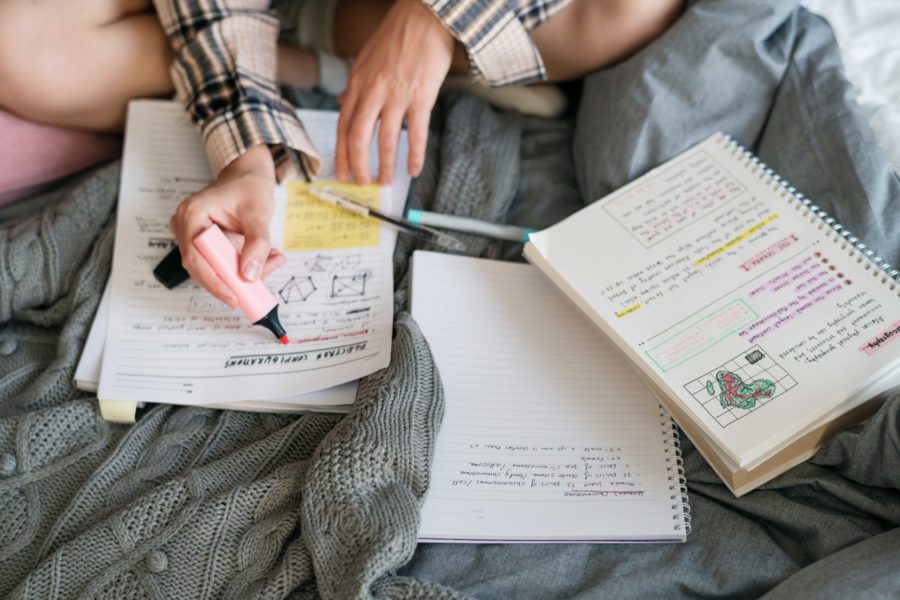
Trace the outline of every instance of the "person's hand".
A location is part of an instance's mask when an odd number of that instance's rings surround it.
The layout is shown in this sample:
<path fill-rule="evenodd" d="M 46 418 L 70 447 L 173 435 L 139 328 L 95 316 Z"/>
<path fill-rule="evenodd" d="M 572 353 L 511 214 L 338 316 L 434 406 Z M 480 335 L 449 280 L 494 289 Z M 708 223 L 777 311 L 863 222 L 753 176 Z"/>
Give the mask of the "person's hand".
<path fill-rule="evenodd" d="M 453 55 L 454 39 L 435 15 L 418 0 L 397 0 L 375 32 L 363 48 L 351 70 L 347 88 L 340 98 L 341 104 L 335 159 L 335 172 L 338 179 L 347 180 L 352 174 L 359 184 L 370 184 L 370 148 L 376 121 L 380 119 L 378 139 L 379 155 L 379 183 L 390 184 L 395 170 L 397 145 L 404 116 L 407 120 L 409 140 L 408 173 L 415 178 L 423 166 L 430 114 L 441 86 L 448 73 Z"/>
<path fill-rule="evenodd" d="M 241 275 L 250 282 L 265 277 L 286 260 L 280 252 L 270 248 L 269 227 L 273 212 L 273 194 L 275 186 L 275 170 L 270 150 L 264 145 L 257 145 L 228 165 L 212 184 L 182 201 L 169 223 L 181 252 L 183 265 L 193 280 L 204 287 L 217 298 L 232 307 L 237 306 L 237 298 L 229 286 L 224 282 L 194 246 L 193 239 L 212 224 L 218 224 L 229 236 L 239 249 Z"/>

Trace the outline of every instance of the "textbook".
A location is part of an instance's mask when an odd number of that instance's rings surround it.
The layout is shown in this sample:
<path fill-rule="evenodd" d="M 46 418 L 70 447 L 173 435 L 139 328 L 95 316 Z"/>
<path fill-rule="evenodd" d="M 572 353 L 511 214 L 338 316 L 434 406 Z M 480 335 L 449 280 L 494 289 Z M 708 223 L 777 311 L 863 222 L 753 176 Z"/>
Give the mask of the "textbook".
<path fill-rule="evenodd" d="M 95 385 L 102 407 L 157 403 L 241 407 L 256 410 L 291 410 L 330 407 L 345 409 L 355 395 L 355 380 L 389 365 L 393 319 L 393 252 L 397 231 L 312 198 L 306 181 L 290 180 L 275 187 L 270 237 L 273 245 L 284 253 L 287 263 L 267 277 L 264 283 L 275 299 L 291 343 L 282 346 L 266 329 L 253 326 L 241 312 L 220 302 L 191 280 L 170 291 L 154 278 L 153 269 L 175 244 L 168 221 L 181 201 L 213 181 L 200 135 L 178 102 L 143 99 L 129 103 L 112 265 L 106 301 L 93 327 L 99 331 L 82 356 L 81 385 Z M 389 214 L 401 214 L 410 179 L 399 166 L 392 186 L 358 186 L 334 181 L 332 169 L 338 112 L 301 110 L 297 113 L 320 153 L 325 170 L 319 179 L 332 189 Z M 405 165 L 406 135 L 398 143 L 398 165 Z M 372 144 L 372 159 L 377 162 L 377 148 Z"/>
<path fill-rule="evenodd" d="M 417 251 L 412 257 L 411 312 L 428 342 L 445 391 L 444 417 L 435 444 L 429 488 L 423 504 L 418 540 L 425 542 L 512 543 L 684 541 L 690 529 L 689 507 L 674 423 L 624 359 L 609 342 L 585 325 L 583 318 L 532 265 Z"/>
<path fill-rule="evenodd" d="M 740 496 L 811 456 L 831 433 L 861 420 L 877 409 L 879 394 L 900 382 L 900 289 L 897 272 L 749 152 L 722 134 L 717 134 L 556 225 L 531 236 L 524 253 L 628 358 L 666 409 L 735 494 Z"/>

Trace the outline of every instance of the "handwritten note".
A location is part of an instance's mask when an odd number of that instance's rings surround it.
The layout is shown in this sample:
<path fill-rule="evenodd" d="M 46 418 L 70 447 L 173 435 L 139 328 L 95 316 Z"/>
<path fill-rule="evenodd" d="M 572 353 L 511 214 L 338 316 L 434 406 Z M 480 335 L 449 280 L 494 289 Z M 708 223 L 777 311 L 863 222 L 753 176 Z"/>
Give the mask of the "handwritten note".
<path fill-rule="evenodd" d="M 746 187 L 739 182 L 708 153 L 698 153 L 664 169 L 656 177 L 640 181 L 612 195 L 603 202 L 604 209 L 643 245 L 649 248 L 667 237 L 729 203 L 747 191 Z"/>
<path fill-rule="evenodd" d="M 870 356 L 880 351 L 883 347 L 889 343 L 900 339 L 900 319 L 880 332 L 860 347 L 859 350 Z"/>
<path fill-rule="evenodd" d="M 370 247 L 379 245 L 380 221 L 358 215 L 320 200 L 308 193 L 309 183 L 294 180 L 288 184 L 285 224 L 284 250 L 288 252 L 293 252 L 354 247 Z M 360 186 L 337 181 L 318 180 L 315 185 L 326 187 L 337 193 L 361 202 L 376 209 L 380 208 L 381 191 L 379 185 Z"/>
<path fill-rule="evenodd" d="M 811 211 L 781 182 L 718 134 L 557 225 L 532 236 L 525 254 L 552 274 L 641 365 L 644 372 L 691 416 L 731 461 L 745 469 L 757 465 L 844 402 L 853 402 L 879 388 L 896 365 L 897 355 L 892 325 L 900 312 L 897 294 L 887 277 Z M 745 357 L 759 353 L 778 365 L 767 372 Z"/>
<path fill-rule="evenodd" d="M 342 384 L 388 365 L 390 354 L 393 308 L 392 250 L 396 233 L 387 229 L 378 234 L 376 245 L 328 249 L 312 252 L 292 252 L 286 248 L 287 186 L 276 189 L 274 214 L 270 232 L 273 245 L 286 249 L 287 263 L 266 279 L 267 286 L 279 302 L 279 313 L 293 343 L 280 346 L 265 329 L 252 326 L 239 311 L 228 308 L 191 281 L 174 290 L 165 289 L 152 277 L 152 269 L 169 250 L 169 245 L 158 241 L 169 236 L 168 221 L 181 199 L 206 185 L 212 178 L 198 134 L 177 102 L 141 101 L 130 106 L 111 284 L 111 308 L 99 389 L 99 398 L 174 403 L 205 403 L 235 401 L 271 401 Z M 332 160 L 337 113 L 304 110 L 300 117 L 326 163 Z M 399 212 L 409 181 L 399 172 L 396 186 L 380 190 L 378 202 L 389 211 Z"/>
<path fill-rule="evenodd" d="M 209 407 L 260 412 L 289 412 L 325 410 L 329 412 L 347 412 L 355 399 L 357 388 L 356 381 L 321 390 L 289 397 L 272 399 L 265 401 L 246 401 L 208 404 L 202 403 Z M 96 313 L 74 376 L 77 387 L 82 390 L 96 393 L 100 379 L 104 346 L 108 331 L 111 294 L 107 284 Z M 113 407 L 137 403 L 118 400 L 107 400 L 105 407 L 101 404 L 101 412 Z M 131 411 L 131 415 L 121 422 L 133 422 L 135 408 L 123 409 Z M 108 418 L 104 411 L 104 418 Z"/>
<path fill-rule="evenodd" d="M 668 371 L 686 360 L 703 352 L 740 329 L 758 317 L 743 300 L 735 300 L 725 306 L 714 310 L 647 352 L 647 354 L 662 371 Z"/>
<path fill-rule="evenodd" d="M 592 330 L 562 296 L 531 266 L 421 252 L 413 257 L 412 313 L 430 343 L 446 392 L 445 418 L 436 445 L 431 487 L 424 506 L 420 538 L 427 541 L 577 541 L 623 539 L 680 539 L 681 512 L 673 513 L 659 407 L 625 361 L 606 341 Z"/>
<path fill-rule="evenodd" d="M 603 287 L 602 293 L 613 305 L 616 316 L 636 304 L 649 305 L 701 286 L 722 260 L 736 256 L 742 245 L 760 245 L 773 234 L 777 214 L 767 214 L 767 207 L 757 196 L 741 195 L 724 210 L 708 216 L 709 225 L 688 229 L 680 235 L 677 248 L 664 252 L 654 252 L 650 260 Z M 797 240 L 794 234 L 779 241 L 777 250 L 767 243 L 766 254 L 758 253 L 750 260 L 739 266 L 744 272 L 749 270 L 749 264 L 757 264 L 766 258 L 774 255 Z"/>
<path fill-rule="evenodd" d="M 878 302 L 865 290 L 860 290 L 850 297 L 837 303 L 835 314 L 780 353 L 780 358 L 792 358 L 796 363 L 815 364 L 863 336 L 868 335 L 873 327 L 883 326 L 885 318 L 882 312 L 883 305 Z M 764 321 L 765 326 L 762 330 L 756 329 L 753 337 L 768 335 L 770 329 L 779 327 L 782 321 L 797 318 L 801 313 L 824 300 L 827 296 L 823 294 L 822 298 L 812 302 L 808 296 L 803 295 L 800 306 L 787 305 L 792 311 L 782 315 L 774 322 Z M 870 355 L 888 338 L 880 341 L 877 335 L 859 349 Z"/>

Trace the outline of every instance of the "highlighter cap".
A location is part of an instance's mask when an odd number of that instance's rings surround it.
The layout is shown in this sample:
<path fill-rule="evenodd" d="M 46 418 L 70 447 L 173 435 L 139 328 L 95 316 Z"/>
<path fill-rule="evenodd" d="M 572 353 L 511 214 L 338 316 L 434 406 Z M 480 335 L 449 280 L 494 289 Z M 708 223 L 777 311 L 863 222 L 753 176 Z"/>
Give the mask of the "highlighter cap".
<path fill-rule="evenodd" d="M 155 267 L 153 273 L 156 279 L 168 289 L 173 289 L 189 279 L 189 275 L 182 265 L 182 257 L 179 249 L 176 247 Z"/>
<path fill-rule="evenodd" d="M 193 242 L 195 246 L 213 268 L 221 279 L 230 287 L 237 297 L 239 306 L 249 320 L 254 323 L 262 319 L 277 306 L 277 301 L 262 281 L 248 282 L 239 274 L 239 254 L 231 242 L 225 235 L 218 226 L 214 224 L 196 237 Z"/>

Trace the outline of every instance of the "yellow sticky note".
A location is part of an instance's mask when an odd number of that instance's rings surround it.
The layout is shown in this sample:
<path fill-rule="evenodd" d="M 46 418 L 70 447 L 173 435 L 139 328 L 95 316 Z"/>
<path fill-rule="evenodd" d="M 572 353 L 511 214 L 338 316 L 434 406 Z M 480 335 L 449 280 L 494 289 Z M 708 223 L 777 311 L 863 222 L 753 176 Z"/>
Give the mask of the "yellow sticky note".
<path fill-rule="evenodd" d="M 360 216 L 318 199 L 307 192 L 310 184 L 303 182 L 295 181 L 288 184 L 284 238 L 284 251 L 291 252 L 356 247 L 375 246 L 379 244 L 380 220 Z M 314 185 L 321 187 L 325 187 L 336 193 L 361 202 L 376 209 L 380 208 L 380 185 L 362 186 L 334 181 L 320 181 Z"/>

